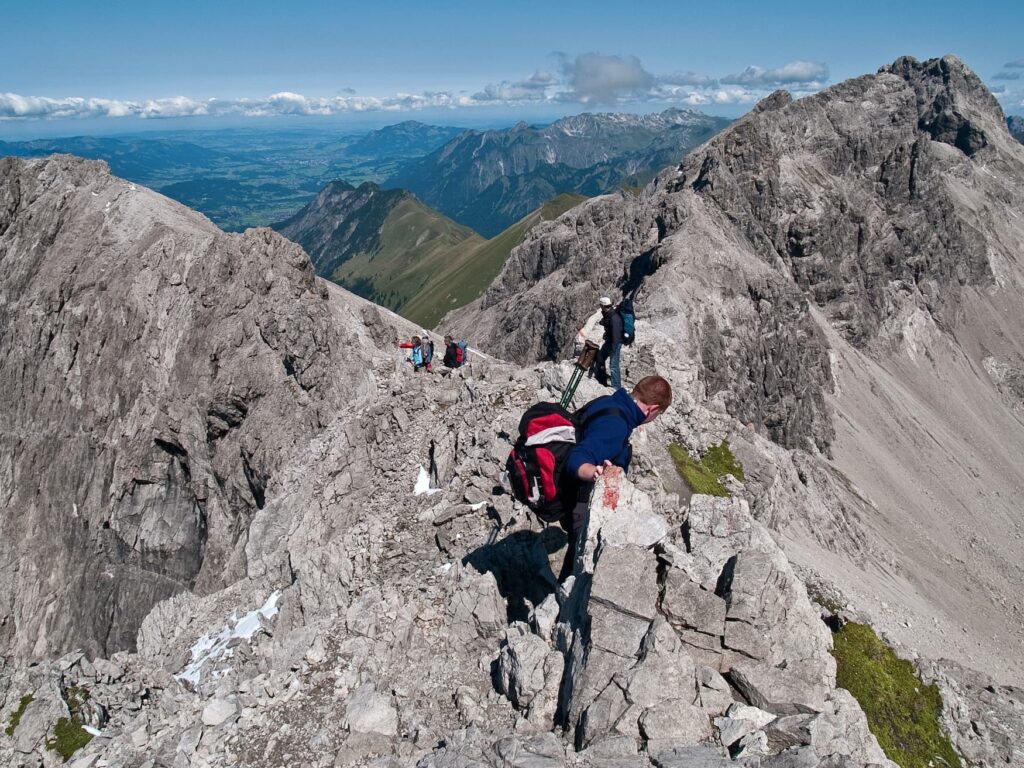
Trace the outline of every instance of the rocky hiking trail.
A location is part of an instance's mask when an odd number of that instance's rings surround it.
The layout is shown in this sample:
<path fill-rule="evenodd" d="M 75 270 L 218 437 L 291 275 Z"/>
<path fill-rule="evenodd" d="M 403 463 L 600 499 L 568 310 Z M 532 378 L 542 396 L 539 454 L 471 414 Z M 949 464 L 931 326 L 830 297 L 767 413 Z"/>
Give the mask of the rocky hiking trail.
<path fill-rule="evenodd" d="M 548 561 L 560 559 L 565 536 L 540 526 L 501 489 L 501 471 L 518 415 L 534 398 L 555 396 L 569 376 L 567 365 L 518 369 L 501 363 L 475 362 L 448 378 L 415 376 L 394 362 L 377 370 L 387 403 L 338 417 L 280 474 L 279 491 L 254 518 L 247 546 L 247 577 L 203 599 L 187 592 L 158 604 L 141 625 L 136 652 L 89 660 L 77 652 L 38 667 L 6 667 L 4 717 L 26 691 L 34 695 L 5 751 L 11 760 L 55 764 L 55 753 L 46 749 L 47 723 L 74 716 L 98 732 L 71 760 L 72 766 L 203 765 L 641 766 L 808 765 L 888 765 L 855 700 L 836 685 L 830 633 L 768 529 L 755 520 L 745 499 L 693 496 L 685 507 L 661 486 L 658 456 L 675 427 L 670 420 L 637 436 L 637 482 L 613 474 L 595 490 L 591 521 L 568 583 L 557 589 Z M 437 492 L 413 494 L 421 467 Z M 235 637 L 219 656 L 206 651 L 224 632 Z M 234 629 L 249 617 L 260 627 L 244 638 Z M 389 316 L 370 309 L 369 326 L 386 326 Z M 72 691 L 88 691 L 88 701 L 74 705 Z M 588 380 L 583 397 L 601 392 Z"/>
<path fill-rule="evenodd" d="M 77 652 L 42 667 L 17 669 L 5 681 L 9 701 L 30 688 L 34 694 L 9 755 L 46 760 L 39 724 L 68 712 L 67 690 L 89 690 L 88 705 L 76 714 L 100 732 L 70 763 L 77 766 L 157 764 L 348 765 L 386 757 L 403 764 L 660 765 L 720 764 L 786 750 L 778 765 L 814 764 L 841 755 L 856 764 L 887 764 L 853 699 L 835 690 L 829 633 L 769 532 L 754 521 L 744 500 L 694 496 L 685 511 L 664 491 L 653 497 L 616 474 L 596 488 L 591 522 L 571 579 L 557 590 L 549 564 L 552 537 L 498 489 L 508 438 L 522 408 L 539 395 L 554 396 L 566 368 L 521 370 L 475 363 L 446 380 L 400 371 L 385 384 L 395 402 L 419 402 L 417 414 L 383 406 L 336 420 L 284 474 L 284 495 L 260 510 L 249 533 L 247 579 L 204 599 L 186 593 L 157 605 L 140 628 L 137 653 L 90 661 Z M 195 665 L 202 637 L 214 637 L 251 609 L 260 628 Z M 439 493 L 413 495 L 414 479 L 422 465 Z"/>
<path fill-rule="evenodd" d="M 1024 328 L 1024 148 L 1007 132 L 1001 107 L 979 78 L 955 55 L 922 61 L 907 57 L 799 100 L 780 90 L 637 193 L 597 197 L 534 229 L 481 299 L 452 313 L 445 322 L 475 343 L 519 364 L 558 358 L 593 309 L 594 295 L 642 286 L 636 302 L 642 327 L 624 365 L 639 373 L 655 365 L 698 403 L 727 414 L 790 452 L 770 459 L 744 457 L 755 491 L 748 500 L 757 517 L 781 535 L 790 560 L 838 587 L 852 605 L 895 641 L 932 658 L 947 657 L 1012 685 L 1024 685 L 1024 527 L 1018 503 L 1024 488 L 1024 424 L 1020 410 Z M 725 435 L 712 428 L 686 433 L 683 446 L 702 452 Z"/>

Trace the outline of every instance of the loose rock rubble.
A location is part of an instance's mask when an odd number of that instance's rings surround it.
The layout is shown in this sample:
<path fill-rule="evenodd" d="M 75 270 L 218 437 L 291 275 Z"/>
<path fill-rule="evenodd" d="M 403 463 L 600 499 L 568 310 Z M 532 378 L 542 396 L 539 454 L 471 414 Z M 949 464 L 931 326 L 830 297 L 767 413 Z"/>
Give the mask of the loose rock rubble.
<path fill-rule="evenodd" d="M 68 689 L 87 689 L 93 713 L 82 718 L 99 732 L 70 764 L 77 766 L 179 765 L 351 765 L 380 759 L 440 766 L 476 760 L 497 766 L 519 754 L 549 765 L 674 764 L 698 758 L 719 761 L 788 750 L 823 760 L 842 753 L 861 764 L 883 763 L 869 734 L 857 730 L 856 703 L 835 697 L 826 630 L 769 534 L 751 516 L 744 501 L 695 496 L 686 506 L 672 493 L 648 494 L 617 473 L 596 487 L 590 525 L 577 551 L 573 576 L 558 588 L 550 564 L 566 541 L 557 529 L 543 529 L 502 490 L 501 470 L 518 415 L 537 396 L 548 394 L 569 369 L 543 366 L 530 372 L 476 362 L 451 378 L 416 377 L 402 370 L 385 385 L 396 402 L 422 402 L 421 415 L 401 426 L 391 409 L 339 415 L 281 475 L 285 492 L 269 500 L 253 521 L 247 546 L 247 578 L 204 598 L 186 592 L 157 605 L 140 627 L 136 652 L 90 661 L 79 653 L 37 668 L 6 668 L 2 718 L 30 691 L 36 697 L 16 730 L 16 754 L 29 763 L 56 764 L 43 739 L 54 717 L 67 715 Z M 773 712 L 752 718 L 740 681 L 752 692 L 770 669 L 787 681 L 785 697 L 762 705 Z M 763 660 L 726 646 L 730 623 L 743 623 Z M 413 494 L 418 467 L 427 467 L 437 494 Z M 807 716 L 774 735 L 774 717 L 792 711 Z M 640 436 L 637 461 L 642 462 L 654 440 Z M 184 674 L 198 656 L 207 658 L 192 677 Z M 585 381 L 585 397 L 600 391 Z M 210 652 L 227 636 L 225 652 Z M 686 590 L 703 599 L 682 600 Z"/>

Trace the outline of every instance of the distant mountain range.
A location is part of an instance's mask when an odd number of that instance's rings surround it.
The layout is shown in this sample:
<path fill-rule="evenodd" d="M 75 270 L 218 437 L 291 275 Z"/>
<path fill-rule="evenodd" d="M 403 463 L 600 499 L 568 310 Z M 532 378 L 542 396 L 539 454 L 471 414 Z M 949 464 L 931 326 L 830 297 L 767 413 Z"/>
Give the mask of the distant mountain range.
<path fill-rule="evenodd" d="M 398 189 L 384 190 L 369 181 L 356 187 L 340 180 L 328 184 L 314 200 L 293 216 L 273 227 L 308 252 L 317 273 L 360 295 L 390 308 L 425 327 L 433 327 L 446 312 L 479 297 L 501 269 L 509 254 L 536 222 L 554 218 L 585 199 L 577 195 L 562 195 L 535 210 L 489 241 L 419 201 L 410 191 Z"/>
<path fill-rule="evenodd" d="M 152 188 L 199 211 L 226 230 L 239 230 L 252 226 L 263 226 L 287 217 L 311 200 L 331 179 L 345 178 L 353 182 L 384 180 L 405 163 L 431 152 L 463 130 L 408 121 L 369 132 L 342 134 L 332 129 L 273 131 L 249 129 L 186 131 L 113 137 L 74 137 L 16 142 L 0 142 L 0 156 L 40 157 L 58 152 L 107 161 L 115 175 Z"/>
<path fill-rule="evenodd" d="M 34 157 L 63 153 L 107 161 L 115 175 L 154 189 L 205 214 L 220 227 L 230 231 L 282 221 L 295 214 L 332 181 L 339 178 L 356 185 L 369 180 L 386 188 L 407 189 L 428 205 L 486 237 L 495 236 L 562 192 L 594 196 L 620 187 L 645 184 L 660 169 L 675 162 L 730 122 L 694 111 L 671 109 L 655 115 L 585 114 L 562 119 L 543 127 L 521 123 L 508 129 L 479 131 L 407 121 L 368 132 L 344 133 L 322 129 L 275 131 L 248 129 L 177 131 L 108 137 L 76 137 L 0 143 L 0 155 Z"/>
<path fill-rule="evenodd" d="M 1007 125 L 1012 135 L 1020 142 L 1024 143 L 1024 117 L 1017 115 L 1007 117 Z"/>
<path fill-rule="evenodd" d="M 690 110 L 671 109 L 655 115 L 587 114 L 564 118 L 542 128 L 521 123 L 506 130 L 466 131 L 421 159 L 409 163 L 386 181 L 385 186 L 409 189 L 428 204 L 485 236 L 493 236 L 558 194 L 568 191 L 589 196 L 605 193 L 623 185 L 646 183 L 659 169 L 678 161 L 689 151 L 725 127 L 731 121 Z"/>

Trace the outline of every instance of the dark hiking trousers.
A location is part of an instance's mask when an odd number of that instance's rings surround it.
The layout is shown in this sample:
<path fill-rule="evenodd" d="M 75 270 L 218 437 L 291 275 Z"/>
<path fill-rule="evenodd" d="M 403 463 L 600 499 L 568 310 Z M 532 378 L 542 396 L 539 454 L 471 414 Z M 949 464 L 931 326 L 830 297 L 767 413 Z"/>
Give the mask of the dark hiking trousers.
<path fill-rule="evenodd" d="M 562 529 L 566 531 L 568 538 L 564 560 L 558 576 L 558 583 L 564 582 L 573 571 L 579 535 L 585 528 L 589 515 L 590 498 L 594 483 L 580 483 L 575 499 L 575 503 L 567 507 L 565 513 L 559 522 Z"/>

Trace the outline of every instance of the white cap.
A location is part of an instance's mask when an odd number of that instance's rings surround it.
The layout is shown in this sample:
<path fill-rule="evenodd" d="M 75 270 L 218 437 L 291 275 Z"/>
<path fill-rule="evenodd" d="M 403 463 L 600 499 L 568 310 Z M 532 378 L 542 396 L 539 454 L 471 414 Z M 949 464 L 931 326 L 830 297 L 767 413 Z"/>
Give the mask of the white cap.
<path fill-rule="evenodd" d="M 603 307 L 608 307 L 612 306 L 612 300 L 606 296 L 602 296 L 599 300 L 599 305 Z"/>

